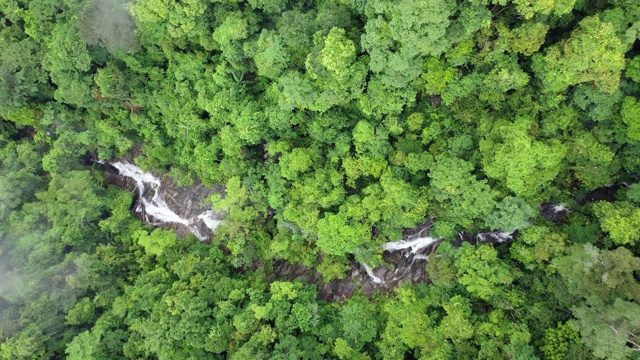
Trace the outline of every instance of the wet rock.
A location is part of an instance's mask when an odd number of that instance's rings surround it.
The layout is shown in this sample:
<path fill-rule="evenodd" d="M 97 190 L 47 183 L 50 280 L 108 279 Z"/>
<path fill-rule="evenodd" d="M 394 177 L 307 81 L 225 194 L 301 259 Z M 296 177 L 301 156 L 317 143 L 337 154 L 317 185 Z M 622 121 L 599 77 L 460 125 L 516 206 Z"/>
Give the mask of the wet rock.
<path fill-rule="evenodd" d="M 124 189 L 134 192 L 136 196 L 132 209 L 134 214 L 143 221 L 167 230 L 172 228 L 179 237 L 185 237 L 189 234 L 194 234 L 202 241 L 208 242 L 214 235 L 212 222 L 221 221 L 225 214 L 223 211 L 214 211 L 211 206 L 206 203 L 206 199 L 216 192 L 225 196 L 225 190 L 223 186 L 219 185 L 208 187 L 199 182 L 187 187 L 178 186 L 170 177 L 151 171 L 149 174 L 158 181 L 158 185 L 144 182 L 142 190 L 140 180 L 134 179 L 131 175 L 127 176 L 122 174 L 121 164 L 132 164 L 125 161 L 120 162 L 102 163 L 105 169 L 105 177 L 108 182 Z M 165 206 L 178 217 L 179 221 L 168 221 L 155 217 L 148 207 L 153 205 L 155 209 L 159 202 L 163 207 Z"/>
<path fill-rule="evenodd" d="M 542 216 L 558 225 L 562 224 L 566 220 L 566 216 L 571 210 L 562 203 L 558 204 L 554 204 L 549 202 L 545 202 L 540 205 L 540 212 Z"/>
<path fill-rule="evenodd" d="M 326 282 L 320 272 L 301 264 L 295 264 L 282 260 L 276 261 L 266 273 L 272 281 L 278 280 L 301 281 L 316 284 L 319 292 L 319 297 L 327 301 L 340 301 L 350 298 L 360 289 L 367 297 L 377 292 L 388 293 L 405 283 L 426 283 L 430 282 L 426 269 L 430 256 L 443 240 L 428 237 L 434 223 L 429 219 L 412 229 L 406 230 L 401 241 L 386 244 L 383 254 L 384 265 L 372 269 L 365 265 L 352 260 L 350 269 L 343 278 Z M 212 214 L 212 220 L 223 219 L 224 212 L 214 212 L 204 201 L 215 192 L 225 195 L 225 189 L 220 185 L 209 187 L 199 183 L 186 187 L 179 186 L 169 177 L 155 172 L 145 173 L 134 167 L 132 159 L 126 159 L 131 167 L 127 168 L 119 162 L 104 163 L 106 177 L 109 182 L 136 194 L 136 201 L 132 209 L 143 221 L 167 229 L 173 229 L 180 236 L 186 236 L 190 233 L 200 234 L 203 241 L 210 239 L 213 233 L 201 214 Z M 485 231 L 478 234 L 461 234 L 453 241 L 454 246 L 459 246 L 464 242 L 501 244 L 511 242 L 518 231 L 510 233 L 494 231 Z M 157 197 L 161 197 L 162 205 L 170 209 L 167 216 L 176 218 L 174 222 L 157 222 L 145 207 L 158 205 Z M 297 231 L 301 231 L 296 224 L 284 222 L 277 226 Z M 265 214 L 266 219 L 273 217 L 274 213 Z M 254 269 L 265 265 L 256 263 Z M 150 186 L 141 186 L 145 180 Z"/>
<path fill-rule="evenodd" d="M 588 193 L 585 197 L 580 203 L 583 205 L 590 202 L 601 201 L 607 201 L 611 202 L 615 200 L 615 195 L 618 190 L 625 185 L 622 183 L 619 183 L 608 186 L 604 186 L 596 189 Z"/>

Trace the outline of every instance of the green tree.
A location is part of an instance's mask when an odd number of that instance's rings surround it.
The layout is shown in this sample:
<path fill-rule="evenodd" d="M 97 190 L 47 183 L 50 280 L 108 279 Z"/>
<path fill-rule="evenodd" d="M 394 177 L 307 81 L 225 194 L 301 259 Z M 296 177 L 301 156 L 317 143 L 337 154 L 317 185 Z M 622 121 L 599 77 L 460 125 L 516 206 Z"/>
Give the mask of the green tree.
<path fill-rule="evenodd" d="M 450 16 L 454 13 L 455 6 L 453 2 L 445 0 L 430 0 L 410 1 L 406 0 L 392 4 L 382 1 L 368 1 L 365 10 L 368 20 L 365 26 L 365 33 L 362 38 L 362 46 L 370 55 L 370 70 L 375 73 L 380 74 L 380 80 L 385 85 L 401 88 L 420 75 L 421 66 L 424 61 L 425 56 L 438 56 L 448 49 L 450 45 L 446 38 L 446 31 L 450 24 Z"/>
<path fill-rule="evenodd" d="M 502 231 L 511 232 L 515 229 L 521 229 L 527 227 L 531 218 L 535 217 L 537 211 L 521 198 L 508 196 L 501 201 L 493 212 L 486 216 L 485 221 L 486 224 L 489 228 Z"/>
<path fill-rule="evenodd" d="M 517 242 L 513 244 L 510 251 L 513 258 L 524 264 L 526 268 L 532 269 L 542 264 L 546 264 L 557 256 L 562 255 L 566 248 L 568 241 L 567 235 L 565 234 L 554 232 L 551 228 L 543 226 L 536 225 L 526 229 L 521 232 Z"/>
<path fill-rule="evenodd" d="M 326 214 L 323 218 L 318 221 L 318 237 L 317 244 L 323 252 L 333 255 L 355 254 L 361 248 L 367 248 L 371 241 L 371 227 L 365 223 L 350 218 L 346 212 L 340 212 L 336 214 Z"/>
<path fill-rule="evenodd" d="M 175 235 L 172 233 L 165 230 L 160 229 L 156 229 L 150 234 L 145 231 L 140 231 L 132 236 L 137 237 L 138 243 L 143 246 L 146 252 L 151 255 L 161 256 L 164 253 L 165 249 L 174 245 L 176 241 Z"/>
<path fill-rule="evenodd" d="M 249 0 L 249 4 L 254 8 L 263 10 L 267 13 L 271 13 L 275 14 L 280 13 L 284 10 L 287 4 L 287 0 Z"/>
<path fill-rule="evenodd" d="M 250 48 L 245 47 L 245 52 L 254 53 L 253 56 L 259 75 L 267 77 L 272 79 L 277 80 L 285 69 L 287 69 L 288 61 L 288 55 L 285 51 L 282 39 L 280 37 L 276 32 L 264 29 L 260 34 L 257 43 Z"/>
<path fill-rule="evenodd" d="M 561 324 L 559 322 L 557 328 L 551 328 L 546 331 L 544 339 L 545 344 L 541 349 L 545 355 L 546 358 L 552 360 L 561 360 L 566 358 L 569 352 L 569 347 L 574 343 L 580 342 L 579 333 L 573 329 L 569 323 Z"/>
<path fill-rule="evenodd" d="M 78 106 L 86 106 L 92 101 L 90 87 L 90 78 L 84 75 L 91 69 L 91 56 L 81 36 L 77 27 L 70 23 L 59 23 L 52 31 L 51 36 L 46 43 L 47 51 L 42 64 L 45 69 L 49 71 L 49 75 L 51 79 L 57 86 L 54 95 L 55 99 L 63 103 Z"/>
<path fill-rule="evenodd" d="M 446 313 L 446 314 L 442 319 L 438 327 L 443 336 L 451 341 L 456 345 L 458 345 L 473 337 L 474 333 L 474 325 L 470 320 L 472 313 L 471 304 L 469 300 L 461 296 L 457 295 L 450 299 L 447 303 L 442 305 Z"/>
<path fill-rule="evenodd" d="M 531 18 L 538 14 L 547 15 L 552 14 L 558 17 L 569 13 L 573 10 L 576 0 L 555 0 L 551 1 L 539 0 L 514 0 L 513 3 L 515 3 L 517 11 L 527 19 Z"/>
<path fill-rule="evenodd" d="M 340 321 L 342 329 L 342 333 L 344 338 L 352 349 L 359 351 L 366 344 L 372 342 L 376 336 L 378 327 L 377 319 L 372 315 L 377 313 L 375 305 L 366 300 L 351 299 L 340 311 Z"/>
<path fill-rule="evenodd" d="M 455 254 L 455 260 L 454 264 L 458 271 L 458 282 L 462 285 L 473 295 L 483 300 L 488 301 L 494 297 L 505 291 L 505 287 L 509 285 L 513 282 L 514 278 L 509 266 L 502 260 L 498 258 L 497 251 L 490 245 L 482 245 L 475 247 L 465 242 Z"/>
<path fill-rule="evenodd" d="M 144 35 L 142 40 L 146 43 L 161 40 L 168 44 L 165 35 L 172 39 L 197 38 L 205 35 L 209 30 L 208 22 L 205 15 L 208 6 L 207 2 L 198 0 L 192 0 L 185 2 L 178 2 L 174 0 L 143 0 L 130 5 L 130 10 L 132 14 Z M 211 43 L 203 43 L 210 47 Z"/>
<path fill-rule="evenodd" d="M 388 133 L 382 129 L 378 128 L 378 130 L 371 122 L 361 121 L 353 128 L 353 142 L 357 153 L 363 155 L 368 155 L 375 159 L 381 159 L 386 157 L 392 149 L 388 141 Z"/>
<path fill-rule="evenodd" d="M 279 161 L 282 174 L 283 177 L 293 181 L 298 177 L 300 173 L 310 170 L 314 159 L 318 157 L 317 152 L 312 149 L 308 149 L 296 148 L 282 155 Z"/>
<path fill-rule="evenodd" d="M 572 140 L 572 144 L 568 149 L 566 159 L 574 163 L 575 177 L 581 181 L 583 187 L 588 190 L 592 190 L 611 183 L 619 165 L 615 160 L 615 153 L 606 145 L 601 143 L 591 134 L 584 132 L 576 132 Z"/>
<path fill-rule="evenodd" d="M 546 24 L 538 22 L 526 22 L 511 31 L 511 47 L 512 51 L 523 54 L 527 56 L 530 56 L 539 51 L 545 40 L 545 37 L 550 27 Z"/>
<path fill-rule="evenodd" d="M 278 35 L 282 38 L 286 50 L 289 55 L 290 60 L 287 68 L 303 70 L 308 53 L 308 49 L 313 45 L 312 36 L 318 30 L 315 22 L 316 12 L 314 11 L 303 12 L 299 10 L 291 10 L 283 13 L 277 20 L 276 28 L 277 27 Z"/>
<path fill-rule="evenodd" d="M 593 352 L 596 357 L 610 359 L 626 359 L 632 357 L 635 351 L 640 351 L 640 342 L 637 335 L 640 329 L 640 322 L 636 315 L 640 309 L 639 304 L 617 298 L 611 305 L 597 304 L 592 304 L 574 307 L 572 311 L 576 319 L 569 322 L 575 330 L 580 331 L 581 337 L 584 342 Z"/>
<path fill-rule="evenodd" d="M 367 58 L 357 58 L 355 43 L 346 37 L 346 33 L 344 29 L 333 27 L 324 38 L 319 31 L 314 36 L 314 46 L 320 50 L 309 54 L 306 61 L 306 69 L 319 93 L 311 109 L 323 112 L 335 105 L 343 105 L 352 100 L 357 98 L 364 89 L 367 72 Z"/>
<path fill-rule="evenodd" d="M 533 56 L 532 68 L 542 83 L 543 90 L 558 92 L 566 90 L 570 86 L 586 82 L 592 82 L 599 88 L 606 92 L 612 93 L 619 87 L 621 71 L 625 68 L 624 56 L 625 48 L 616 33 L 612 24 L 601 20 L 598 16 L 591 16 L 583 19 L 579 24 L 579 28 L 573 31 L 570 38 L 546 49 L 545 55 L 537 54 Z"/>
<path fill-rule="evenodd" d="M 590 244 L 572 246 L 568 255 L 555 258 L 552 262 L 552 268 L 562 277 L 563 287 L 558 293 L 559 298 L 564 293 L 571 295 L 575 299 L 585 299 L 591 302 L 609 302 L 616 298 L 633 300 L 640 297 L 640 287 L 632 274 L 640 268 L 640 259 L 636 257 L 627 249 L 619 247 L 614 250 L 601 250 Z M 572 298 L 565 300 L 572 304 Z"/>
<path fill-rule="evenodd" d="M 640 238 L 640 208 L 629 203 L 623 201 L 611 203 L 602 201 L 594 204 L 594 212 L 600 221 L 600 226 L 602 230 L 608 233 L 612 241 L 618 245 L 634 245 Z"/>
<path fill-rule="evenodd" d="M 33 39 L 29 38 L 16 26 L 0 29 L 0 39 L 2 39 L 0 61 L 0 115 L 7 117 L 10 111 L 27 106 L 30 99 L 41 97 L 47 97 L 49 90 L 44 86 L 49 79 L 44 72 L 38 65 L 37 59 L 42 56 L 42 48 Z"/>
<path fill-rule="evenodd" d="M 448 223 L 453 226 L 460 225 L 464 228 L 471 227 L 475 219 L 482 219 L 490 213 L 496 205 L 495 198 L 497 194 L 488 185 L 486 180 L 477 180 L 472 173 L 474 166 L 470 163 L 461 159 L 438 156 L 434 167 L 430 169 L 429 176 L 431 180 L 429 190 L 433 198 L 441 204 L 438 215 L 438 222 Z M 439 233 L 443 236 L 452 236 L 456 233 L 452 227 L 449 232 Z"/>
<path fill-rule="evenodd" d="M 637 100 L 633 97 L 626 97 L 623 103 L 621 112 L 623 121 L 627 127 L 627 135 L 631 140 L 640 141 L 640 123 L 638 119 L 640 118 L 640 105 Z"/>
<path fill-rule="evenodd" d="M 35 192 L 40 189 L 45 185 L 45 181 L 40 175 L 42 170 L 40 165 L 41 161 L 41 154 L 37 151 L 38 149 L 33 143 L 25 142 L 20 143 L 14 142 L 8 142 L 0 151 L 1 156 L 3 160 L 0 164 L 0 220 L 6 220 L 13 211 L 19 210 L 24 203 L 33 200 Z"/>
<path fill-rule="evenodd" d="M 399 289 L 396 297 L 386 302 L 383 307 L 384 312 L 387 318 L 387 322 L 381 335 L 381 340 L 379 344 L 380 352 L 384 358 L 397 359 L 403 358 L 408 350 L 418 347 L 430 340 L 431 336 L 427 336 L 431 333 L 434 324 L 433 315 L 427 312 L 429 303 L 428 299 L 422 298 L 417 295 L 415 288 L 407 286 Z"/>
<path fill-rule="evenodd" d="M 36 194 L 37 198 L 41 201 L 39 205 L 53 226 L 48 235 L 59 239 L 62 243 L 79 246 L 92 246 L 85 236 L 90 229 L 98 239 L 100 234 L 97 228 L 97 222 L 106 213 L 108 208 L 103 199 L 106 192 L 89 171 L 71 171 L 64 174 L 53 176 L 47 190 Z"/>
<path fill-rule="evenodd" d="M 102 334 L 99 332 L 88 330 L 76 336 L 69 344 L 65 352 L 67 353 L 68 359 L 77 360 L 85 359 L 92 360 L 97 360 L 102 358 L 96 356 L 95 351 L 100 342 Z"/>
<path fill-rule="evenodd" d="M 561 165 L 567 151 L 565 146 L 555 139 L 547 143 L 537 140 L 529 135 L 528 130 L 533 124 L 529 121 L 523 119 L 512 123 L 506 123 L 498 122 L 493 129 L 493 136 L 480 141 L 480 149 L 483 155 L 483 168 L 487 176 L 502 181 L 506 187 L 518 195 L 527 198 L 535 196 L 539 190 L 555 178 L 561 170 Z"/>

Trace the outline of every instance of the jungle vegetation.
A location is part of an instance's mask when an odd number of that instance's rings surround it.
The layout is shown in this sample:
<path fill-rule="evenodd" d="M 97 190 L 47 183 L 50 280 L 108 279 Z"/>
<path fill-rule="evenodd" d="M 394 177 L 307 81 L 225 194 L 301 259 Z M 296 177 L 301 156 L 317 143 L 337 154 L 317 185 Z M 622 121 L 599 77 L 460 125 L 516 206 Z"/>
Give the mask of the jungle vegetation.
<path fill-rule="evenodd" d="M 640 359 L 640 1 L 631 0 L 0 0 L 0 359 L 548 359 Z M 86 153 L 106 160 L 119 158 L 139 147 L 138 165 L 168 174 L 180 184 L 225 184 L 228 196 L 209 199 L 215 208 L 228 209 L 228 216 L 210 245 L 146 225 L 130 214 L 134 195 L 106 183 L 102 169 L 86 161 Z M 431 283 L 406 284 L 389 294 L 361 295 L 331 303 L 320 300 L 314 284 L 273 279 L 269 269 L 276 259 L 305 264 L 323 273 L 326 281 L 343 276 L 352 258 L 374 266 L 382 264 L 382 246 L 429 218 L 435 223 L 431 235 L 445 239 L 427 265 Z M 516 231 L 513 244 L 451 244 L 459 232 Z M 569 209 L 555 222 L 538 211 L 544 202 Z"/>

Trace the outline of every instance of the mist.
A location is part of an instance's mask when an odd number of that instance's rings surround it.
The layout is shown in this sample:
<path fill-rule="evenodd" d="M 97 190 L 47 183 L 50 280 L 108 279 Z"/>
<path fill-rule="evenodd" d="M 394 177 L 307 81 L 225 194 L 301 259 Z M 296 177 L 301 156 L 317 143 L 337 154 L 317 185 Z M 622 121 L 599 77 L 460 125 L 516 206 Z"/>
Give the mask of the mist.
<path fill-rule="evenodd" d="M 91 4 L 85 9 L 80 18 L 80 30 L 83 37 L 87 44 L 101 46 L 105 48 L 112 53 L 119 51 L 131 52 L 136 51 L 139 47 L 135 32 L 136 27 L 133 18 L 125 6 L 126 1 L 122 0 L 93 0 Z"/>

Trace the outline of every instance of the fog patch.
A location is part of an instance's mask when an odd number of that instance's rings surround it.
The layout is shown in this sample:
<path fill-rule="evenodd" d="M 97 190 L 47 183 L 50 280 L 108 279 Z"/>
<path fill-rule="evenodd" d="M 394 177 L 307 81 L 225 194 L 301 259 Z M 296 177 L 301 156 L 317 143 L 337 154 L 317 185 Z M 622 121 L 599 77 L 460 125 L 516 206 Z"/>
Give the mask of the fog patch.
<path fill-rule="evenodd" d="M 0 256 L 0 298 L 3 298 L 9 301 L 16 302 L 20 300 L 19 296 L 20 294 L 19 290 L 24 286 L 20 286 L 24 281 L 21 276 L 12 271 L 5 265 L 7 260 Z"/>
<path fill-rule="evenodd" d="M 128 1 L 122 0 L 93 0 L 91 4 L 84 10 L 80 17 L 80 31 L 85 41 L 90 45 L 97 45 L 106 48 L 109 52 L 113 53 L 119 50 L 130 52 L 136 51 L 139 47 L 138 41 L 135 34 L 136 25 L 133 19 L 125 4 Z"/>

